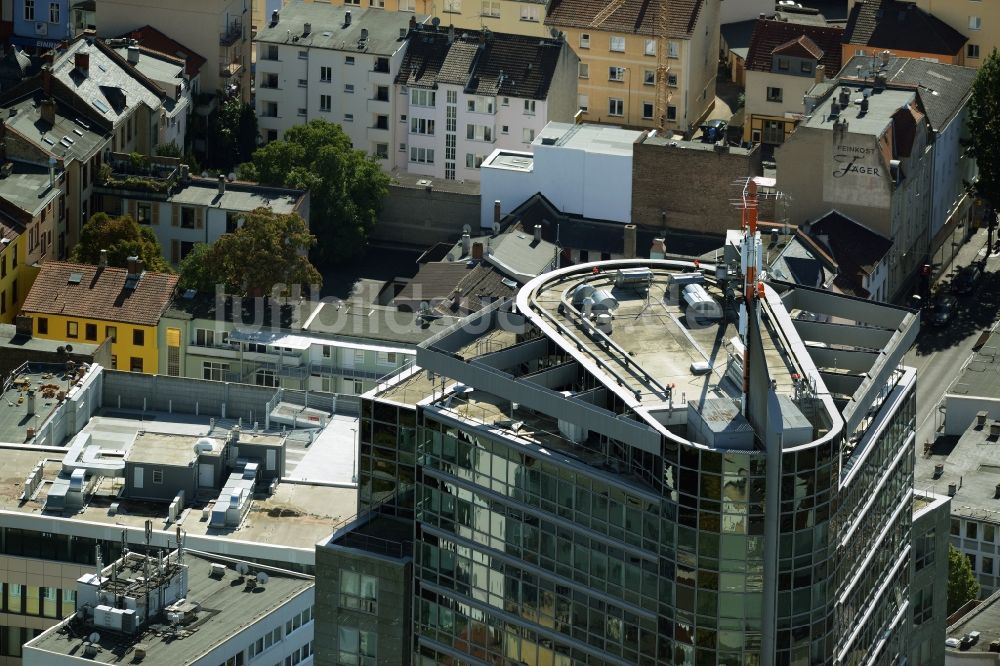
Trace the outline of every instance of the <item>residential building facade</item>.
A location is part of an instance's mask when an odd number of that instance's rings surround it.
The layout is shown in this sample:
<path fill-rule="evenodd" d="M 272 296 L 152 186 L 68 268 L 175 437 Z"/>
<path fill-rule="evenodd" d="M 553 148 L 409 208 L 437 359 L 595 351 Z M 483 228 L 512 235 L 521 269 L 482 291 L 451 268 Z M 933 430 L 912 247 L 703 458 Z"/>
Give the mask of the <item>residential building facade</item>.
<path fill-rule="evenodd" d="M 894 243 L 888 258 L 889 271 L 884 299 L 891 301 L 903 295 L 914 279 L 917 268 L 924 263 L 930 249 L 929 233 L 932 205 L 929 195 L 933 180 L 933 148 L 927 115 L 917 91 L 912 88 L 897 89 L 853 84 L 832 87 L 818 103 L 806 103 L 807 118 L 775 152 L 777 167 L 777 188 L 789 198 L 786 207 L 789 224 L 800 225 L 819 219 L 831 210 L 836 210 Z"/>
<path fill-rule="evenodd" d="M 971 1 L 962 3 L 950 2 L 939 0 L 916 0 L 915 4 L 921 9 L 939 19 L 966 37 L 964 65 L 971 67 L 979 67 L 994 49 L 1000 48 L 1000 33 L 997 28 L 1000 24 L 1000 8 L 994 4 Z"/>
<path fill-rule="evenodd" d="M 909 658 L 913 644 L 943 642 L 943 598 L 935 597 L 933 622 L 912 623 L 911 548 L 914 522 L 925 521 L 915 506 L 913 489 L 915 372 L 898 364 L 916 333 L 917 318 L 908 311 L 804 288 L 763 289 L 765 319 L 793 348 L 791 366 L 816 379 L 816 392 L 798 393 L 784 363 L 767 363 L 752 321 L 744 361 L 770 405 L 741 409 L 727 397 L 699 398 L 683 342 L 664 353 L 663 322 L 680 320 L 664 316 L 648 332 L 655 344 L 639 352 L 645 307 L 659 307 L 669 274 L 699 270 L 692 262 L 636 260 L 585 264 L 540 276 L 518 291 L 516 317 L 508 320 L 509 304 L 497 303 L 417 348 L 417 369 L 402 373 L 364 398 L 360 431 L 359 515 L 317 548 L 331 551 L 320 559 L 317 621 L 359 629 L 372 637 L 364 655 L 429 666 L 445 662 L 606 664 L 797 663 L 832 664 Z M 835 379 L 832 356 L 802 341 L 824 339 L 858 349 L 874 343 L 873 330 L 854 323 L 836 331 L 787 317 L 788 309 L 863 322 L 878 320 L 893 340 L 868 372 L 873 385 Z M 614 345 L 609 359 L 601 332 L 567 301 L 615 283 L 617 271 L 643 271 L 644 289 L 615 289 Z M 344 637 L 333 632 L 317 639 L 317 664 L 336 664 Z M 720 332 L 713 324 L 684 331 L 697 340 L 711 341 Z M 393 612 L 400 590 L 413 590 L 410 609 Z M 736 370 L 738 354 L 716 364 L 721 377 Z M 698 415 L 714 410 L 726 426 L 711 426 Z M 773 431 L 747 424 L 757 418 L 769 418 Z M 946 563 L 935 558 L 933 571 L 943 580 Z M 671 380 L 685 381 L 685 393 L 673 393 Z M 411 617 L 412 637 L 398 630 Z M 947 513 L 947 502 L 938 502 L 930 510 Z M 754 446 L 755 431 L 770 442 Z"/>
<path fill-rule="evenodd" d="M 813 85 L 836 75 L 841 69 L 841 42 L 843 31 L 842 27 L 795 23 L 766 18 L 756 20 L 745 64 L 744 140 L 773 146 L 780 144 L 792 133 L 803 112 L 803 98 Z"/>
<path fill-rule="evenodd" d="M 339 124 L 350 138 L 354 147 L 376 156 L 386 170 L 394 169 L 398 158 L 394 146 L 401 127 L 395 120 L 400 102 L 394 94 L 393 81 L 402 61 L 412 15 L 311 3 L 296 0 L 285 5 L 256 35 L 256 108 L 261 139 L 266 142 L 281 139 L 289 128 L 318 118 Z"/>
<path fill-rule="evenodd" d="M 56 46 L 63 41 L 70 39 L 74 36 L 71 19 L 71 2 L 67 0 L 53 0 L 42 2 L 38 0 L 10 0 L 7 5 L 11 8 L 13 16 L 13 33 L 10 37 L 10 42 L 32 51 L 39 52 Z"/>
<path fill-rule="evenodd" d="M 368 6 L 390 12 L 408 12 L 439 17 L 442 27 L 452 26 L 460 30 L 479 30 L 486 28 L 492 31 L 538 37 L 549 37 L 550 33 L 544 25 L 546 3 L 542 0 L 447 0 L 442 5 L 430 0 L 374 0 Z M 332 5 L 361 7 L 361 0 L 333 0 Z"/>
<path fill-rule="evenodd" d="M 460 33 L 453 28 L 441 30 L 417 24 L 410 35 L 408 47 L 395 82 L 399 118 L 391 123 L 400 128 L 398 152 L 399 167 L 411 173 L 450 180 L 480 180 L 479 168 L 495 149 L 528 150 L 549 121 L 572 122 L 575 112 L 577 58 L 565 41 L 486 31 Z"/>
<path fill-rule="evenodd" d="M 31 267 L 26 268 L 24 258 L 27 254 L 27 236 L 19 224 L 16 228 L 8 223 L 0 223 L 0 323 L 11 324 L 30 287 L 30 278 L 34 276 Z"/>
<path fill-rule="evenodd" d="M 686 1 L 670 1 L 667 35 L 659 35 L 656 6 L 639 0 L 629 0 L 611 5 L 601 0 L 555 0 L 548 5 L 546 25 L 564 33 L 567 42 L 580 58 L 577 105 L 584 121 L 622 124 L 629 127 L 655 128 L 655 81 L 659 48 L 667 49 L 666 62 L 669 67 L 667 82 L 670 97 L 666 111 L 665 130 L 687 133 L 709 113 L 714 104 L 718 60 L 720 0 Z M 608 16 L 603 10 L 607 8 L 616 7 Z"/>
<path fill-rule="evenodd" d="M 225 0 L 221 2 L 206 3 L 195 0 L 181 0 L 167 4 L 153 0 L 106 0 L 96 5 L 96 21 L 99 35 L 106 38 L 118 37 L 143 26 L 151 26 L 164 34 L 181 41 L 209 61 L 202 73 L 202 87 L 205 92 L 237 93 L 248 100 L 251 88 L 250 62 L 251 58 L 250 11 L 251 0 Z"/>
<path fill-rule="evenodd" d="M 157 326 L 178 280 L 176 275 L 145 272 L 141 260 L 130 260 L 128 268 L 48 261 L 43 264 L 21 309 L 24 314 L 33 318 L 34 337 L 58 340 L 71 344 L 76 341 L 100 343 L 111 337 L 112 366 L 125 370 L 155 374 L 159 371 Z"/>
<path fill-rule="evenodd" d="M 141 225 L 148 225 L 156 235 L 166 259 L 176 266 L 198 243 L 212 243 L 225 233 L 232 233 L 242 225 L 241 216 L 258 209 L 267 209 L 278 214 L 297 214 L 309 223 L 309 195 L 307 191 L 263 186 L 245 182 L 229 182 L 221 175 L 214 179 L 191 176 L 187 167 L 178 158 L 148 157 L 142 165 L 135 165 L 128 154 L 109 153 L 100 184 L 96 187 L 100 209 L 111 214 L 128 214 Z"/>
<path fill-rule="evenodd" d="M 922 58 L 946 64 L 965 65 L 968 38 L 954 26 L 942 20 L 934 13 L 921 8 L 921 3 L 898 0 L 860 0 L 851 6 L 844 32 L 843 58 L 845 62 L 853 56 L 862 55 L 874 57 L 885 49 L 901 57 Z M 974 2 L 950 3 L 954 6 L 967 5 L 975 12 L 979 11 Z M 971 25 L 982 21 L 978 16 L 969 16 L 966 21 Z M 940 1 L 938 5 L 948 4 Z"/>

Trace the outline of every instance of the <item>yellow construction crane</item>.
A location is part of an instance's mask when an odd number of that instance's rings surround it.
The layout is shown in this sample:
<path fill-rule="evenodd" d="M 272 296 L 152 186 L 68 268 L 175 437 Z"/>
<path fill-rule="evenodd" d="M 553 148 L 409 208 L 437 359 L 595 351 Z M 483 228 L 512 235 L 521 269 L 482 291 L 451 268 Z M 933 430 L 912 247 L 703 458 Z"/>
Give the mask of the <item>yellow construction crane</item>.
<path fill-rule="evenodd" d="M 656 126 L 661 133 L 664 129 L 666 124 L 666 116 L 671 94 L 668 84 L 670 69 L 668 57 L 669 9 L 669 0 L 648 0 L 657 4 L 656 11 L 657 16 L 656 20 L 657 64 L 655 80 L 655 99 L 654 106 Z M 625 0 L 612 0 L 599 12 L 595 15 L 589 27 L 597 29 L 612 15 L 625 4 Z"/>

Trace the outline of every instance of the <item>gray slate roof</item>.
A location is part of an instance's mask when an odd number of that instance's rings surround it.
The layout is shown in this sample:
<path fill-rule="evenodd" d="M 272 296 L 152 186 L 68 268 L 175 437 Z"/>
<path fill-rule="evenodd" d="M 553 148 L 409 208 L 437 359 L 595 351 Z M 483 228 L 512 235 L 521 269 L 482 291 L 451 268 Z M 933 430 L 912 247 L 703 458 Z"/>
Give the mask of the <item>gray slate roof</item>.
<path fill-rule="evenodd" d="M 277 24 L 271 22 L 271 16 L 267 17 L 268 23 L 259 30 L 253 41 L 261 43 L 294 45 L 303 48 L 321 48 L 363 54 L 392 55 L 406 43 L 400 37 L 400 30 L 409 28 L 410 17 L 414 17 L 418 23 L 424 21 L 427 17 L 404 12 L 391 12 L 379 9 L 363 9 L 356 6 L 332 6 L 326 3 L 294 0 L 281 7 Z M 368 32 L 363 48 L 358 48 L 363 29 Z M 310 34 L 305 34 L 305 23 L 310 23 Z M 350 24 L 346 24 L 347 13 L 351 15 Z"/>
<path fill-rule="evenodd" d="M 889 57 L 888 64 L 883 68 L 889 84 L 916 85 L 931 126 L 936 129 L 941 129 L 962 109 L 971 93 L 977 70 L 963 66 L 930 62 L 925 59 L 894 57 Z M 865 56 L 854 56 L 844 65 L 839 77 L 857 77 L 859 66 L 863 78 L 871 79 L 872 58 Z"/>

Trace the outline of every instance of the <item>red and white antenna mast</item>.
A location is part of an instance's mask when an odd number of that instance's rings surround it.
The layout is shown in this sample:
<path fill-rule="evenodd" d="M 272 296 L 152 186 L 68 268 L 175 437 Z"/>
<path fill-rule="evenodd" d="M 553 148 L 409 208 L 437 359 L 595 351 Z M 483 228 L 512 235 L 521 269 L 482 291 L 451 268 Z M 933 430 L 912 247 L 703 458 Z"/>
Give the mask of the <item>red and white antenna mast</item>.
<path fill-rule="evenodd" d="M 750 374 L 749 367 L 749 343 L 748 334 L 750 324 L 759 328 L 759 299 L 763 296 L 762 269 L 762 246 L 760 234 L 757 228 L 758 207 L 757 184 L 753 179 L 748 179 L 742 195 L 741 244 L 741 272 L 744 277 L 744 300 L 740 307 L 739 324 L 739 332 L 743 347 L 743 387 L 741 399 L 744 414 L 746 413 Z"/>

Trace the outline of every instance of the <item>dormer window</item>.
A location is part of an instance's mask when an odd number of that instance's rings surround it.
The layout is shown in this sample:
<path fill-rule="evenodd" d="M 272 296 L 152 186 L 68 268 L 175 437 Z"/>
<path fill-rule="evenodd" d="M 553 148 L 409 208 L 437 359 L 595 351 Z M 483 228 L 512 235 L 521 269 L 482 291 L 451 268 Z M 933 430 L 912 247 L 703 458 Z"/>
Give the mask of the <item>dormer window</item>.
<path fill-rule="evenodd" d="M 814 69 L 813 63 L 808 61 L 802 61 L 800 66 L 802 74 L 812 74 Z"/>
<path fill-rule="evenodd" d="M 788 58 L 780 57 L 777 60 L 777 69 L 780 71 L 789 71 L 789 62 Z"/>

